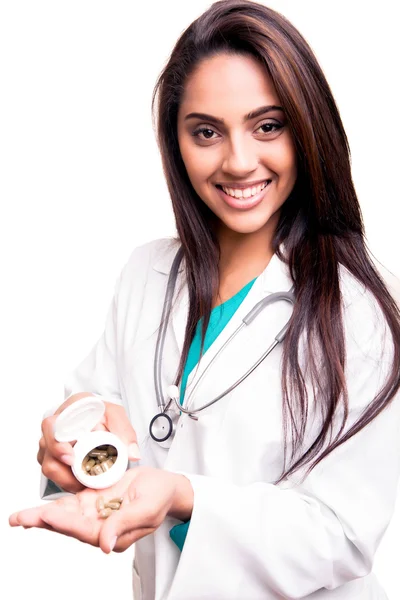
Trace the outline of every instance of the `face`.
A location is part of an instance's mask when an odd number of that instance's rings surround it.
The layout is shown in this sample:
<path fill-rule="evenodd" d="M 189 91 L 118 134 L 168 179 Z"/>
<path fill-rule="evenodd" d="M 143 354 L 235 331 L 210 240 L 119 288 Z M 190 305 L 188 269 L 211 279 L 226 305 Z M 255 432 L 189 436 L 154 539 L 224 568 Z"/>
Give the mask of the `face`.
<path fill-rule="evenodd" d="M 260 64 L 252 57 L 223 54 L 202 61 L 187 81 L 178 114 L 178 140 L 181 153 L 190 181 L 198 195 L 218 218 L 220 231 L 228 230 L 242 234 L 266 233 L 271 239 L 278 222 L 280 209 L 293 188 L 297 176 L 295 151 L 292 137 L 272 81 Z"/>

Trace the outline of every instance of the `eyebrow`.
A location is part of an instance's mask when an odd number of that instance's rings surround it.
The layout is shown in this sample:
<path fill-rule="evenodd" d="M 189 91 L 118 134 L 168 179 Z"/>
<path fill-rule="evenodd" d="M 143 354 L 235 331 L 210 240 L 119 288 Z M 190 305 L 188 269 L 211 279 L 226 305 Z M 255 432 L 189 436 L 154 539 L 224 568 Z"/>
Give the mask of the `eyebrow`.
<path fill-rule="evenodd" d="M 266 113 L 274 110 L 278 110 L 283 112 L 283 108 L 279 106 L 275 105 L 267 105 L 258 108 L 244 116 L 243 123 L 260 116 Z M 185 116 L 185 121 L 191 118 L 197 118 L 205 120 L 216 123 L 222 125 L 224 124 L 224 119 L 212 116 L 204 113 L 192 112 Z"/>

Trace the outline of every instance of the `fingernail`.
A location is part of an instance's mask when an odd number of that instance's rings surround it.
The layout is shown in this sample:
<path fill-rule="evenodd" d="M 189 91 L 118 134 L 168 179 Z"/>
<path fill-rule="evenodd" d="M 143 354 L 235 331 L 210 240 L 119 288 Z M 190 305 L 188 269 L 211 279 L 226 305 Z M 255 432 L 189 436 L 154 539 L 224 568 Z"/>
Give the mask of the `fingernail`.
<path fill-rule="evenodd" d="M 110 542 L 110 553 L 113 550 L 116 544 L 117 540 L 117 536 L 116 536 L 112 538 Z"/>
<path fill-rule="evenodd" d="M 66 464 L 70 466 L 72 466 L 74 459 L 73 455 L 69 454 L 66 454 L 61 456 L 61 461 Z"/>
<path fill-rule="evenodd" d="M 18 513 L 13 513 L 9 518 L 9 522 L 10 526 L 19 526 L 20 524 L 18 520 Z"/>
<path fill-rule="evenodd" d="M 128 448 L 128 452 L 129 458 L 136 459 L 140 459 L 142 458 L 140 453 L 138 445 L 135 443 L 131 443 Z"/>

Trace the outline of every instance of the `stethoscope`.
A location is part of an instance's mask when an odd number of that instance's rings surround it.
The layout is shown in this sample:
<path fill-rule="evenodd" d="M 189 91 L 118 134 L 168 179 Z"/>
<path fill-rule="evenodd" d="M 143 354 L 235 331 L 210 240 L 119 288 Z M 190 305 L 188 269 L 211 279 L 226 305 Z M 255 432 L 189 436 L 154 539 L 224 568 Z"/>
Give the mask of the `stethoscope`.
<path fill-rule="evenodd" d="M 181 246 L 174 259 L 169 276 L 162 314 L 161 324 L 157 340 L 154 361 L 154 382 L 159 412 L 152 419 L 149 426 L 149 431 L 151 438 L 165 448 L 169 448 L 174 437 L 178 421 L 182 412 L 197 421 L 199 419 L 195 415 L 214 404 L 228 394 L 247 378 L 285 337 L 289 326 L 290 318 L 284 326 L 275 337 L 273 342 L 252 367 L 230 387 L 214 399 L 200 407 L 196 409 L 189 410 L 180 405 L 179 401 L 180 395 L 178 387 L 174 385 L 169 386 L 167 392 L 169 399 L 168 404 L 164 403 L 161 382 L 161 365 L 166 333 L 171 307 L 172 300 L 176 284 L 179 266 L 183 257 L 183 250 Z M 279 301 L 286 301 L 294 305 L 295 297 L 292 288 L 287 292 L 281 292 L 273 293 L 259 301 L 243 319 L 241 323 L 225 342 L 206 367 L 193 388 L 186 402 L 187 406 L 194 391 L 213 362 L 229 343 L 245 325 L 249 325 L 265 307 Z M 174 409 L 170 408 L 172 403 L 176 403 Z"/>

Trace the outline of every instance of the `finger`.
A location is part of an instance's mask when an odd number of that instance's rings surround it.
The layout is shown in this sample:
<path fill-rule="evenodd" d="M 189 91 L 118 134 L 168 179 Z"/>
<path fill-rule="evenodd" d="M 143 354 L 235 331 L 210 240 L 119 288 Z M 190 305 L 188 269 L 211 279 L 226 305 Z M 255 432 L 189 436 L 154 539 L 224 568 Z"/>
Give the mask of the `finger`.
<path fill-rule="evenodd" d="M 85 488 L 75 477 L 72 472 L 70 467 L 55 459 L 46 450 L 42 464 L 42 471 L 45 476 L 65 491 L 75 493 Z"/>
<path fill-rule="evenodd" d="M 141 457 L 138 445 L 136 433 L 129 420 L 124 408 L 121 406 L 109 402 L 105 402 L 106 407 L 105 416 L 105 422 L 108 430 L 118 436 L 128 447 L 128 455 L 131 460 L 139 460 Z"/>
<path fill-rule="evenodd" d="M 95 431 L 109 431 L 107 427 L 103 424 L 102 423 L 98 423 L 93 429 Z"/>
<path fill-rule="evenodd" d="M 37 455 L 37 460 L 40 465 L 44 464 L 43 463 L 44 458 L 45 454 L 45 450 L 39 447 L 39 449 Z"/>
<path fill-rule="evenodd" d="M 97 546 L 98 544 L 98 537 L 101 524 L 99 522 L 98 515 L 85 515 L 77 500 L 75 503 L 67 504 L 62 504 L 52 503 L 44 508 L 41 516 L 43 521 L 59 533 L 72 537 L 86 543 Z"/>
<path fill-rule="evenodd" d="M 45 523 L 43 523 L 43 525 L 39 528 L 45 529 L 51 531 L 55 531 L 52 527 Z M 33 527 L 27 526 L 21 526 L 26 530 L 30 529 Z"/>
<path fill-rule="evenodd" d="M 127 503 L 125 497 L 123 507 L 111 515 L 101 528 L 99 538 L 99 545 L 103 552 L 108 553 L 117 545 L 118 540 L 123 536 L 127 536 L 124 540 L 129 540 L 140 539 L 139 530 L 148 530 L 153 531 L 158 528 L 162 521 L 160 514 L 149 510 L 148 506 L 138 500 Z"/>
<path fill-rule="evenodd" d="M 121 553 L 128 549 L 130 546 L 142 538 L 155 532 L 155 528 L 139 528 L 131 531 L 118 537 L 114 536 L 114 539 L 111 540 L 109 549 L 105 550 L 101 549 L 107 554 L 112 551 L 117 553 Z"/>
<path fill-rule="evenodd" d="M 54 424 L 57 417 L 55 414 L 54 416 L 48 417 L 42 421 L 42 431 L 46 449 L 53 457 L 67 465 L 72 465 L 74 453 L 71 444 L 67 442 L 59 442 L 55 440 L 54 433 Z"/>
<path fill-rule="evenodd" d="M 41 528 L 46 525 L 41 518 L 42 505 L 39 507 L 31 508 L 22 510 L 12 514 L 9 518 L 9 525 L 12 527 L 18 526 L 22 526 L 26 528 L 35 527 Z"/>
<path fill-rule="evenodd" d="M 124 442 L 128 445 L 131 443 L 137 443 L 137 438 L 136 433 L 129 420 L 124 408 L 116 404 L 108 402 L 105 402 L 106 407 L 105 414 L 105 423 L 110 431 L 116 434 Z"/>
<path fill-rule="evenodd" d="M 38 509 L 25 509 L 25 510 L 14 513 L 9 517 L 9 523 L 11 527 L 21 526 L 25 529 L 38 528 L 45 529 L 51 531 L 55 531 L 51 526 L 43 521 L 39 516 L 33 513 Z"/>

